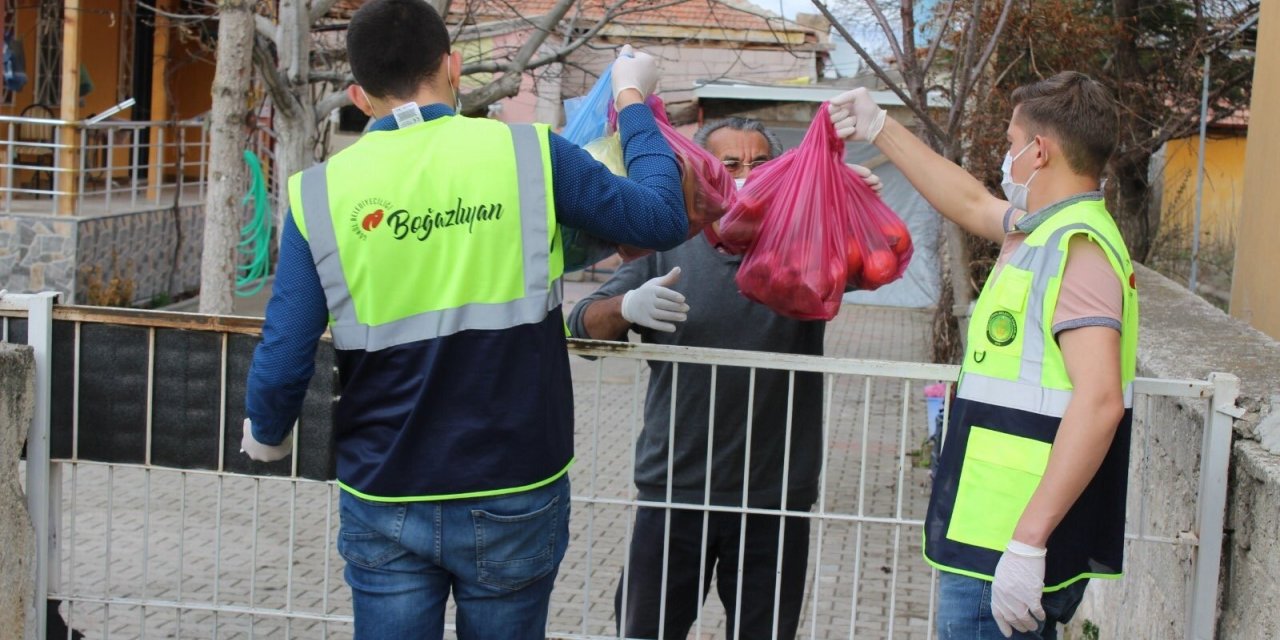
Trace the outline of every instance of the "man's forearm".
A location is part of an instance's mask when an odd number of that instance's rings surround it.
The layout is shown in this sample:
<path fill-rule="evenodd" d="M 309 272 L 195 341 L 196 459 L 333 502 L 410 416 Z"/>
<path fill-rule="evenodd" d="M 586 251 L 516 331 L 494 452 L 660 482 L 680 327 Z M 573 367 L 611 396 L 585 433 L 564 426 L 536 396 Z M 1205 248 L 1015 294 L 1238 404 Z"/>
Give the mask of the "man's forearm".
<path fill-rule="evenodd" d="M 999 207 L 999 200 L 993 197 L 979 181 L 959 166 L 936 152 L 905 127 L 890 117 L 875 139 L 875 145 L 904 175 L 912 185 L 940 213 L 971 233 L 999 242 L 1002 238 L 1001 228 L 991 225 L 992 210 Z"/>
<path fill-rule="evenodd" d="M 1012 538 L 1025 544 L 1044 548 L 1049 537 L 1094 477 L 1109 449 L 1124 411 L 1122 400 L 1111 397 L 1100 399 L 1077 395 L 1073 398 L 1063 418 L 1056 437 L 1045 473 L 1021 517 Z"/>
<path fill-rule="evenodd" d="M 624 339 L 631 326 L 629 322 L 622 317 L 621 309 L 623 295 L 594 301 L 583 310 L 582 322 L 589 338 L 599 340 L 610 340 L 615 341 Z"/>

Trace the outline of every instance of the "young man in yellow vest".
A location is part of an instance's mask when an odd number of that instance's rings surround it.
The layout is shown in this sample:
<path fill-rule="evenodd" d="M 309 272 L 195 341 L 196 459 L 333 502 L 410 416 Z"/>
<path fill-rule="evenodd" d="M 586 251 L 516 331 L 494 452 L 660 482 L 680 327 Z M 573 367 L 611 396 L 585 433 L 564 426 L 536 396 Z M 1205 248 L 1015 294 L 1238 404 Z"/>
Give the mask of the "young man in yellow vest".
<path fill-rule="evenodd" d="M 562 249 L 559 222 L 614 242 L 665 250 L 684 241 L 688 229 L 677 161 L 643 101 L 658 79 L 653 58 L 626 50 L 613 67 L 613 88 L 629 179 L 618 178 L 583 151 L 540 125 L 514 125 L 459 116 L 460 62 L 441 17 L 423 0 L 370 0 L 354 13 L 347 32 L 348 58 L 357 83 L 348 92 L 355 105 L 376 120 L 359 142 L 289 180 L 291 215 L 286 216 L 273 294 L 248 379 L 243 450 L 255 460 L 271 461 L 290 454 L 290 435 L 313 371 L 315 346 L 327 327 L 332 335 L 342 387 L 334 412 L 337 479 L 341 487 L 338 550 L 347 562 L 357 638 L 442 638 L 447 599 L 454 598 L 459 639 L 543 639 L 550 595 L 568 541 L 569 467 L 573 460 L 573 400 L 561 302 Z"/>
<path fill-rule="evenodd" d="M 1014 91 L 1003 182 L 1006 201 L 990 195 L 978 180 L 936 153 L 885 113 L 862 88 L 833 99 L 832 119 L 840 135 L 876 144 L 938 211 L 973 234 L 1002 244 L 1001 256 L 976 303 L 967 338 L 963 365 L 925 524 L 925 559 L 941 571 L 937 629 L 942 640 L 968 640 L 1006 637 L 1052 639 L 1077 608 L 1089 578 L 1117 578 L 1121 576 L 1132 393 L 1138 334 L 1137 295 L 1130 258 L 1100 193 L 1100 176 L 1113 150 L 1116 133 L 1116 108 L 1106 88 L 1082 73 L 1065 72 Z"/>

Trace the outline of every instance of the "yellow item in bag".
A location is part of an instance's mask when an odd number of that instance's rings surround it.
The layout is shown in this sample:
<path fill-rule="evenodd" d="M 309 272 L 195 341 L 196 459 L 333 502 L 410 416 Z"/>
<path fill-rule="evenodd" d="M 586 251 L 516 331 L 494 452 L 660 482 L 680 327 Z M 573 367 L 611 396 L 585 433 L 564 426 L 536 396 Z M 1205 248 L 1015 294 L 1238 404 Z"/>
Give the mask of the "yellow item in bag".
<path fill-rule="evenodd" d="M 593 158 L 602 163 L 615 175 L 626 177 L 627 171 L 619 134 L 614 134 L 595 139 L 583 147 Z"/>

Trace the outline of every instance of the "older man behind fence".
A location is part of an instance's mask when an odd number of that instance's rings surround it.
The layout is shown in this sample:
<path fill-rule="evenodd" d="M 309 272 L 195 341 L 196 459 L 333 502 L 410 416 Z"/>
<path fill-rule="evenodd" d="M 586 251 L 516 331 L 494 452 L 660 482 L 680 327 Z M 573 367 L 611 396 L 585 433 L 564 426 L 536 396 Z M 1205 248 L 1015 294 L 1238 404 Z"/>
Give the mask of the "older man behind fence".
<path fill-rule="evenodd" d="M 636 446 L 635 479 L 641 501 L 667 501 L 684 504 L 806 511 L 816 502 L 822 458 L 821 426 L 822 382 L 818 373 L 796 373 L 793 388 L 787 372 L 759 369 L 753 379 L 746 368 L 718 367 L 712 399 L 710 365 L 681 364 L 677 376 L 671 363 L 652 362 L 644 424 Z M 626 573 L 618 588 L 615 605 L 620 630 L 628 638 L 686 638 L 714 576 L 728 619 L 728 637 L 770 638 L 794 638 L 803 599 L 810 527 L 806 518 L 704 511 L 691 508 L 638 508 Z M 811 355 L 823 354 L 825 322 L 788 319 L 741 296 L 733 279 L 743 259 L 721 249 L 716 224 L 677 248 L 624 264 L 611 279 L 576 305 L 569 318 L 573 337 L 613 340 L 625 339 L 628 330 L 636 330 L 643 341 L 658 344 L 741 349 Z M 693 138 L 722 161 L 741 184 L 757 166 L 782 152 L 780 141 L 756 120 L 734 118 L 706 124 Z M 879 189 L 879 180 L 863 167 L 855 167 L 871 187 Z M 784 458 L 789 417 L 791 433 L 790 459 Z M 782 582 L 775 621 L 774 595 L 779 575 Z M 673 400 L 675 404 L 674 443 L 669 439 Z M 707 425 L 713 401 L 715 424 Z M 668 449 L 673 449 L 671 470 L 667 468 Z M 753 387 L 754 403 L 746 402 Z"/>

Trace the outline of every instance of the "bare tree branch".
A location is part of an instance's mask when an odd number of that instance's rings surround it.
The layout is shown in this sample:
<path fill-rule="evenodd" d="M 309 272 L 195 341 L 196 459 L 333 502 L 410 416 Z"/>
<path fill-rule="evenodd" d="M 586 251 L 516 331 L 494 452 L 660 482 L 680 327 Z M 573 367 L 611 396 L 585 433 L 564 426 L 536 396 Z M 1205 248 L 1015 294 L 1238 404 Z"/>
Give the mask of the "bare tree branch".
<path fill-rule="evenodd" d="M 964 80 L 957 95 L 952 98 L 957 102 L 966 102 L 979 77 L 994 51 L 1006 23 L 1012 4 L 1014 0 L 1004 0 L 1004 5 L 997 23 L 980 58 L 975 62 L 970 59 L 966 61 L 967 66 L 962 68 L 964 72 Z M 962 123 L 963 109 L 953 109 L 949 118 L 948 131 L 953 137 Z M 978 13 L 971 17 L 970 31 L 975 34 L 978 30 Z M 970 55 L 974 50 L 976 38 L 970 41 Z"/>
<path fill-rule="evenodd" d="M 277 29 L 275 23 L 265 16 L 255 14 L 255 28 L 258 35 L 272 41 L 274 43 L 276 39 Z"/>
<path fill-rule="evenodd" d="M 896 95 L 903 101 L 904 105 L 908 107 L 936 141 L 940 143 L 946 139 L 946 135 L 943 131 L 933 120 L 926 111 L 927 105 L 918 104 L 916 100 L 903 91 L 899 84 L 890 77 L 885 70 L 878 65 L 870 54 L 854 39 L 843 25 L 831 12 L 822 0 L 811 0 L 815 6 L 841 35 L 846 41 L 850 43 L 858 54 L 868 65 L 876 76 Z"/>
<path fill-rule="evenodd" d="M 927 76 L 931 69 L 934 62 L 941 43 L 943 40 L 942 34 L 950 23 L 953 16 L 956 5 L 956 0 L 949 0 L 947 10 L 943 20 L 940 24 L 939 33 L 930 46 L 925 63 L 921 69 L 921 74 Z"/>
<path fill-rule="evenodd" d="M 316 113 L 316 122 L 318 126 L 330 113 L 336 109 L 352 104 L 346 91 L 340 90 L 331 93 L 325 96 L 317 102 Z"/>
<path fill-rule="evenodd" d="M 277 50 L 280 67 L 289 83 L 296 85 L 305 84 L 310 68 L 309 54 L 311 41 L 309 16 L 303 0 L 295 0 L 279 4 L 279 34 Z"/>
<path fill-rule="evenodd" d="M 254 65 L 263 81 L 267 86 L 276 108 L 284 112 L 295 113 L 300 112 L 301 106 L 287 88 L 287 80 L 277 68 L 269 52 L 271 44 L 267 39 L 259 35 L 255 40 L 253 56 Z"/>
<path fill-rule="evenodd" d="M 344 88 L 348 85 L 354 83 L 354 77 L 350 72 L 336 71 L 313 71 L 310 75 L 310 81 L 314 83 L 317 82 L 327 82 L 339 85 Z"/>
<path fill-rule="evenodd" d="M 312 0 L 312 6 L 309 12 L 308 19 L 310 24 L 313 24 L 325 17 L 336 2 L 336 0 Z M 443 13 L 440 15 L 447 15 Z"/>
<path fill-rule="evenodd" d="M 880 9 L 876 0 L 867 0 L 865 4 L 871 11 L 889 43 L 892 50 L 899 63 L 903 64 L 904 56 L 903 49 L 900 45 L 897 37 L 883 12 Z"/>

